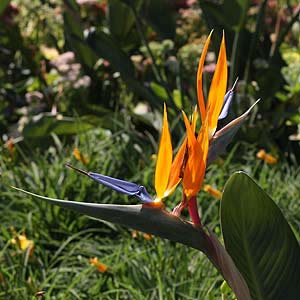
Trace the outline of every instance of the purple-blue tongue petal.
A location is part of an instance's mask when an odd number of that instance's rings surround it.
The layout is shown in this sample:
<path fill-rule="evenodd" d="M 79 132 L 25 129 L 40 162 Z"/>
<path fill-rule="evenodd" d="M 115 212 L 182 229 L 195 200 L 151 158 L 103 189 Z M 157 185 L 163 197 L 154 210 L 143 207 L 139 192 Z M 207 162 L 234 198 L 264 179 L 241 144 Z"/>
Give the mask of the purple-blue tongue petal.
<path fill-rule="evenodd" d="M 84 171 L 67 164 L 68 167 L 77 171 L 85 175 L 99 183 L 104 185 L 116 191 L 130 196 L 134 196 L 138 198 L 143 202 L 146 203 L 152 202 L 154 201 L 150 195 L 148 193 L 145 187 L 140 185 L 123 180 L 111 177 L 96 173 L 90 172 L 86 172 Z"/>
<path fill-rule="evenodd" d="M 221 120 L 227 117 L 230 105 L 232 101 L 236 84 L 237 84 L 238 78 L 237 78 L 232 88 L 225 94 L 224 99 L 223 106 L 220 114 L 218 118 L 218 120 Z"/>
<path fill-rule="evenodd" d="M 111 188 L 112 189 L 118 192 L 128 195 L 132 196 L 136 196 L 138 198 L 143 202 L 153 202 L 153 200 L 146 190 L 147 189 L 143 186 L 123 180 L 111 177 L 96 173 L 90 172 L 89 171 L 88 176 L 97 182 Z"/>

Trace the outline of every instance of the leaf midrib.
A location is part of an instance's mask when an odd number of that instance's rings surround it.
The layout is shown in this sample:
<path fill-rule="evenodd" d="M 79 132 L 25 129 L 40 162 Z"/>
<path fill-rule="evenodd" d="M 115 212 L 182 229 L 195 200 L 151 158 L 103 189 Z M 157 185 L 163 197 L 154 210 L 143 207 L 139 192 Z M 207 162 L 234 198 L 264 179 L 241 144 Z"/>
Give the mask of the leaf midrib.
<path fill-rule="evenodd" d="M 249 251 L 250 243 L 248 242 L 246 226 L 245 222 L 242 222 L 242 230 L 243 232 L 241 236 L 242 236 L 246 237 L 242 239 L 243 241 L 243 245 L 245 252 L 246 260 L 249 266 L 250 276 L 252 279 L 253 284 L 254 282 L 254 288 L 258 296 L 257 300 L 264 300 L 263 296 L 261 292 L 261 287 L 259 282 L 257 279 L 256 273 L 254 267 L 254 263 Z M 246 209 L 242 209 L 242 212 L 246 211 L 244 210 Z M 245 220 L 244 216 L 241 220 Z"/>

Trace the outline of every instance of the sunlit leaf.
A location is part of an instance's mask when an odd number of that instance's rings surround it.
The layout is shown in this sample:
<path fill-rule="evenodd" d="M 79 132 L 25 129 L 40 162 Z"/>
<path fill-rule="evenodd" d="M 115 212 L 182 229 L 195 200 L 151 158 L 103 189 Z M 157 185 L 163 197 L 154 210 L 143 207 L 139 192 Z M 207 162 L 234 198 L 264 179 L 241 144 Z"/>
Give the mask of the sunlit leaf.
<path fill-rule="evenodd" d="M 223 236 L 226 248 L 239 270 L 243 275 L 247 283 L 250 290 L 252 300 L 295 300 L 299 298 L 300 275 L 300 247 L 289 225 L 285 219 L 282 213 L 273 200 L 246 174 L 241 172 L 237 172 L 230 178 L 225 187 L 223 194 L 221 208 L 221 219 Z"/>

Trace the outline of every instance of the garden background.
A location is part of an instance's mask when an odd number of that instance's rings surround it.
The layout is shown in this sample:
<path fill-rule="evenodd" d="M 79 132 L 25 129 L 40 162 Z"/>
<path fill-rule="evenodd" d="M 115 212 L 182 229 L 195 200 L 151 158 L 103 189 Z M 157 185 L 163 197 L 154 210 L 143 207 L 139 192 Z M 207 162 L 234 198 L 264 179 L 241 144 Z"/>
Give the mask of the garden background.
<path fill-rule="evenodd" d="M 229 69 L 229 89 L 238 80 L 229 120 L 243 113 L 257 98 L 261 99 L 224 154 L 208 168 L 199 202 L 203 222 L 221 237 L 218 215 L 220 194 L 229 176 L 236 170 L 246 171 L 270 194 L 282 210 L 299 240 L 300 224 L 300 174 L 299 170 L 300 154 L 300 8 L 296 1 L 270 1 L 123 0 L 98 1 L 94 0 L 24 0 L 14 1 L 2 0 L 0 4 L 0 205 L 0 299 L 35 299 L 37 291 L 45 291 L 44 299 L 222 299 L 235 299 L 230 290 L 224 287 L 223 280 L 204 255 L 181 245 L 86 217 L 55 207 L 12 190 L 9 185 L 21 187 L 36 193 L 56 198 L 103 203 L 134 204 L 136 199 L 120 195 L 65 168 L 65 163 L 71 163 L 80 168 L 143 184 L 154 195 L 153 176 L 162 120 L 163 102 L 167 103 L 174 148 L 178 147 L 185 132 L 180 111 L 191 113 L 197 101 L 196 88 L 196 76 L 199 57 L 208 33 L 214 28 L 212 44 L 206 60 L 203 89 L 208 91 L 223 30 L 225 34 Z M 180 191 L 166 200 L 166 207 L 171 207 L 180 201 Z"/>

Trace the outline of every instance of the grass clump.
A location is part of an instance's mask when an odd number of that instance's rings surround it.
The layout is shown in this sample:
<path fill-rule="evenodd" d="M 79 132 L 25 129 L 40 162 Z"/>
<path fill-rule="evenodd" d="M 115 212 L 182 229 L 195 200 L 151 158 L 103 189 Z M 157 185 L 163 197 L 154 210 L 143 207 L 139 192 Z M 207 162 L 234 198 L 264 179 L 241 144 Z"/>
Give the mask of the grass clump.
<path fill-rule="evenodd" d="M 23 195 L 10 189 L 8 185 L 15 185 L 37 193 L 53 197 L 78 201 L 127 204 L 137 203 L 136 199 L 120 195 L 64 167 L 64 162 L 70 162 L 82 168 L 143 184 L 153 193 L 152 185 L 154 164 L 151 160 L 151 156 L 155 150 L 141 145 L 134 135 L 121 131 L 113 135 L 106 131 L 94 130 L 78 136 L 74 142 L 62 141 L 55 136 L 48 150 L 42 153 L 37 149 L 33 150 L 24 144 L 16 147 L 14 157 L 3 151 L 1 163 L 2 176 L 0 194 L 1 227 L 0 236 L 0 299 L 34 299 L 37 291 L 46 289 L 45 299 L 220 299 L 222 279 L 204 255 L 193 249 L 154 237 L 144 236 L 122 227 L 88 218 Z M 221 190 L 230 174 L 240 169 L 240 163 L 234 154 L 238 151 L 244 153 L 243 162 L 244 170 L 254 177 L 263 188 L 276 200 L 296 232 L 300 230 L 299 207 L 299 170 L 284 163 L 271 166 L 255 158 L 256 149 L 252 145 L 238 144 L 231 151 L 225 161 L 215 163 L 208 168 L 205 182 Z M 221 236 L 218 218 L 220 201 L 202 191 L 199 198 L 203 223 Z M 180 201 L 180 189 L 175 195 L 167 199 L 166 206 L 171 208 Z M 76 146 L 88 160 L 85 165 L 76 159 L 72 153 Z M 20 235 L 33 243 L 31 247 L 21 250 Z M 107 267 L 106 271 L 89 262 L 94 258 Z"/>

